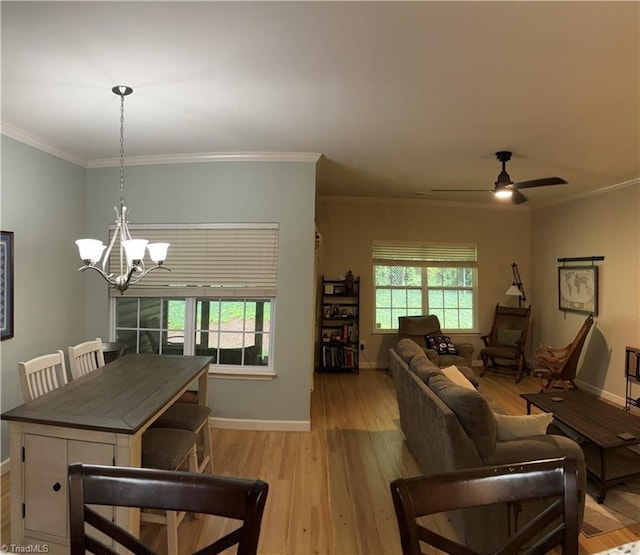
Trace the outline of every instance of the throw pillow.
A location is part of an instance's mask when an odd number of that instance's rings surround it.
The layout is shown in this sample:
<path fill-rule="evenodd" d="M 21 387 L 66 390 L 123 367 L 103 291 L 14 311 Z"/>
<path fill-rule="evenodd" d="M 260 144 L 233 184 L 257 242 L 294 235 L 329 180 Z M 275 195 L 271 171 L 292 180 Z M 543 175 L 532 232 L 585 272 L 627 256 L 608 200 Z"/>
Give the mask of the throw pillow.
<path fill-rule="evenodd" d="M 427 347 L 436 351 L 440 355 L 459 355 L 449 336 L 431 335 L 426 335 L 425 339 Z"/>
<path fill-rule="evenodd" d="M 499 328 L 497 332 L 497 344 L 504 346 L 515 347 L 517 342 L 521 339 L 522 335 L 522 330 L 515 330 L 503 328 Z"/>
<path fill-rule="evenodd" d="M 448 378 L 442 374 L 433 374 L 429 380 L 428 385 L 453 412 L 469 437 L 474 443 L 480 455 L 483 459 L 494 451 L 496 440 L 496 430 L 495 417 L 486 400 L 479 392 L 465 388 L 455 384 Z"/>
<path fill-rule="evenodd" d="M 467 378 L 455 365 L 454 365 L 441 369 L 441 372 L 450 379 L 454 383 L 468 389 L 475 389 L 474 385 Z"/>
<path fill-rule="evenodd" d="M 508 415 L 495 414 L 497 437 L 497 441 L 507 441 L 517 439 L 523 439 L 538 435 L 545 435 L 553 417 L 553 413 L 543 413 L 531 415 L 520 415 L 516 416 Z"/>

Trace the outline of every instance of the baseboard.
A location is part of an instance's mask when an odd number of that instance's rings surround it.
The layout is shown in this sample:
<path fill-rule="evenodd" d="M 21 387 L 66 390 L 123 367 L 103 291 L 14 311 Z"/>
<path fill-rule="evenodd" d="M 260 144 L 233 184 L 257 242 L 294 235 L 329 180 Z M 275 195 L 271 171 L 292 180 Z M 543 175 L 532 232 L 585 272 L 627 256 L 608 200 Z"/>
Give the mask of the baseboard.
<path fill-rule="evenodd" d="M 594 386 L 581 380 L 575 379 L 576 383 L 580 388 L 606 400 L 614 404 L 624 407 L 625 405 L 625 401 L 624 397 L 610 393 Z"/>
<path fill-rule="evenodd" d="M 10 471 L 10 458 L 7 458 L 0 463 L 0 475 L 3 475 Z"/>
<path fill-rule="evenodd" d="M 311 428 L 310 421 L 289 421 L 267 420 L 237 419 L 215 417 L 210 418 L 211 427 L 218 429 L 248 430 L 261 431 L 279 431 L 308 432 Z"/>

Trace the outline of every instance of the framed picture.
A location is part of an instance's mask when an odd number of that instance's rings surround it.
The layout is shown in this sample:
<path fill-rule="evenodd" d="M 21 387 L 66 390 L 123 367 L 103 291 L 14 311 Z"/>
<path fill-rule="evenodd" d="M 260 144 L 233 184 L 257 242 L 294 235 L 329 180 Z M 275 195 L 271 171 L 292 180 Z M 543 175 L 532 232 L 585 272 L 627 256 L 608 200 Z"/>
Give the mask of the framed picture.
<path fill-rule="evenodd" d="M 598 266 L 588 266 L 586 267 L 558 267 L 558 289 L 559 309 L 561 310 L 595 315 L 598 314 Z"/>
<path fill-rule="evenodd" d="M 0 234 L 0 340 L 4 340 L 13 337 L 14 311 L 14 259 L 13 232 L 1 231 Z"/>

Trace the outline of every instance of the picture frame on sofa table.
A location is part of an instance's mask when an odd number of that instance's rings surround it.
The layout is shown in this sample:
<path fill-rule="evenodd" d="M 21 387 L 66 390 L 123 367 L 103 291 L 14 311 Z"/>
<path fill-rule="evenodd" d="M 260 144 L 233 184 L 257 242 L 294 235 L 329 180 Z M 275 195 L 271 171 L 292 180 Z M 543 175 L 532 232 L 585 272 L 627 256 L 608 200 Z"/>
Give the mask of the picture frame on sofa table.
<path fill-rule="evenodd" d="M 594 265 L 590 266 L 558 267 L 558 296 L 559 310 L 595 315 L 598 315 L 598 267 Z"/>

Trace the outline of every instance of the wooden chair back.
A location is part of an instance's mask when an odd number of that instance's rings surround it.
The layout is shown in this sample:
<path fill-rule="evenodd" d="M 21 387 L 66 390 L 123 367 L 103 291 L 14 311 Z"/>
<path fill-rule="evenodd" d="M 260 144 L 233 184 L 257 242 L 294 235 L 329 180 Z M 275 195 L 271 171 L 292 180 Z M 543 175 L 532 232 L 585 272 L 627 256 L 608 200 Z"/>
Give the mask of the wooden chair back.
<path fill-rule="evenodd" d="M 18 365 L 21 385 L 25 401 L 29 401 L 49 392 L 54 390 L 68 382 L 66 370 L 65 359 L 63 351 L 59 350 L 54 353 L 40 356 L 25 362 L 19 362 Z"/>
<path fill-rule="evenodd" d="M 148 546 L 109 519 L 102 516 L 88 505 L 96 505 L 182 511 L 219 516 L 242 521 L 239 527 L 195 553 L 199 555 L 213 555 L 237 545 L 237 555 L 252 555 L 257 553 L 262 518 L 268 492 L 268 484 L 262 481 L 226 476 L 209 475 L 179 471 L 169 471 L 153 469 L 91 465 L 76 463 L 69 466 L 69 501 L 70 555 L 85 555 L 86 551 L 96 554 L 115 554 L 124 547 L 137 555 L 150 555 L 154 553 Z M 94 538 L 95 530 L 85 527 L 86 522 L 113 540 L 113 546 L 108 546 Z"/>
<path fill-rule="evenodd" d="M 74 346 L 69 346 L 68 349 L 70 368 L 73 379 L 76 379 L 93 371 L 105 365 L 103 349 L 103 343 L 99 337 L 92 341 L 87 341 Z"/>
<path fill-rule="evenodd" d="M 518 308 L 504 306 L 497 304 L 495 310 L 490 331 L 487 340 L 489 346 L 500 345 L 500 341 L 501 329 L 504 334 L 504 330 L 517 331 L 521 332 L 520 338 L 518 342 L 522 350 L 526 344 L 530 321 L 530 315 L 531 307 Z"/>
<path fill-rule="evenodd" d="M 535 499 L 550 498 L 550 504 L 537 516 L 510 536 L 494 554 L 504 554 L 519 553 L 522 546 L 527 545 L 527 554 L 544 555 L 554 546 L 561 545 L 563 555 L 576 555 L 578 551 L 579 522 L 578 503 L 577 462 L 572 459 L 561 458 L 492 467 L 492 466 L 396 480 L 390 486 L 399 528 L 403 555 L 421 555 L 420 541 L 446 552 L 461 555 L 478 555 L 477 552 L 418 523 L 415 519 L 428 515 L 472 507 L 479 507 L 496 503 L 508 503 Z"/>

